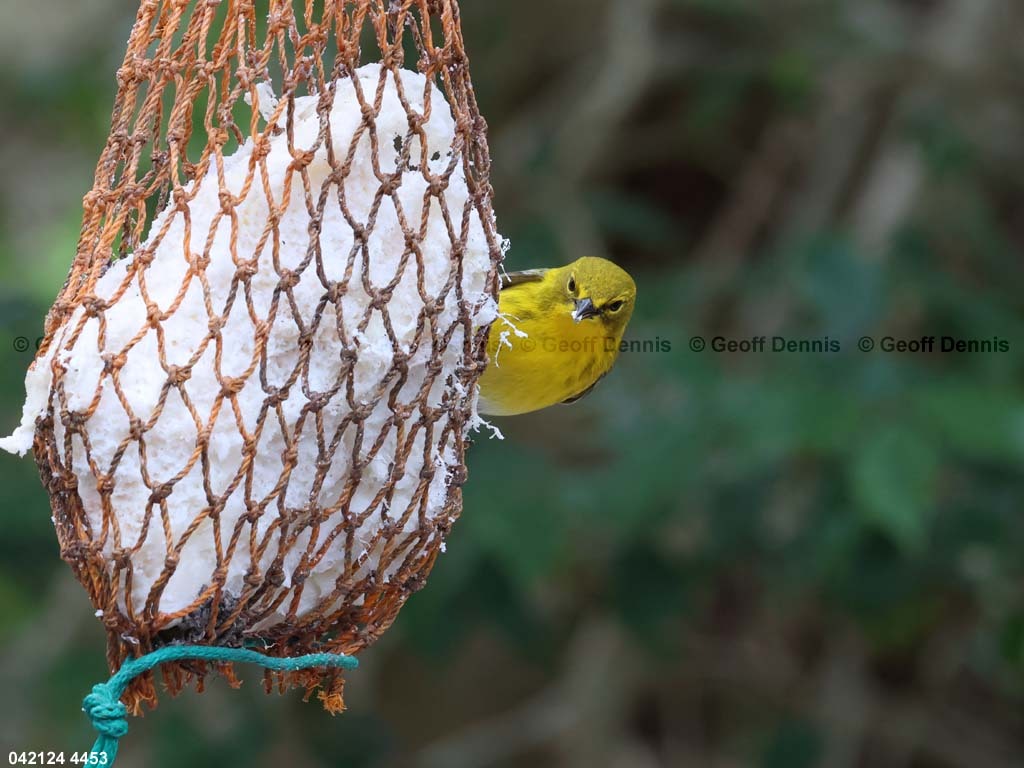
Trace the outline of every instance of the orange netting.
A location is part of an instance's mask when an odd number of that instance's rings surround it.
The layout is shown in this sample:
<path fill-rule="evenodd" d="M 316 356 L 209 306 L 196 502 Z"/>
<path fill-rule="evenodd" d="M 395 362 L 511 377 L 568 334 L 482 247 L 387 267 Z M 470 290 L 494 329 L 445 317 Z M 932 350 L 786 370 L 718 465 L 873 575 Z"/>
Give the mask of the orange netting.
<path fill-rule="evenodd" d="M 62 555 L 84 584 L 107 630 L 109 667 L 168 643 L 253 644 L 272 656 L 325 651 L 356 653 L 370 644 L 390 625 L 407 596 L 421 587 L 461 506 L 465 431 L 471 422 L 474 384 L 486 361 L 487 304 L 496 296 L 501 246 L 494 226 L 485 127 L 474 98 L 455 0 L 199 0 L 143 0 L 120 71 L 111 131 L 85 202 L 81 238 L 69 276 L 48 317 L 37 367 L 47 367 L 47 407 L 36 425 L 34 452 L 51 499 Z M 280 686 L 325 684 L 321 697 L 331 709 L 341 708 L 341 678 L 317 671 L 277 676 Z M 183 663 L 161 670 L 172 692 L 209 670 Z M 155 703 L 154 680 L 147 676 L 128 690 L 127 704 Z"/>

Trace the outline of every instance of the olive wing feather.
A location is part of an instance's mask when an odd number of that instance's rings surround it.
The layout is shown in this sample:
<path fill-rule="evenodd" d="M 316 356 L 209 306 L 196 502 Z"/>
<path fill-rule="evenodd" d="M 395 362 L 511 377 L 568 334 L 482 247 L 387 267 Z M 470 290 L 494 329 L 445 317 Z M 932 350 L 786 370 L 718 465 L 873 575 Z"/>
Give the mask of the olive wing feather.
<path fill-rule="evenodd" d="M 501 288 L 503 289 L 526 283 L 539 282 L 543 279 L 548 270 L 541 268 L 505 273 L 501 273 Z"/>
<path fill-rule="evenodd" d="M 579 393 L 563 401 L 562 404 L 570 404 L 576 402 L 590 394 L 607 373 L 608 372 L 602 374 L 588 387 Z"/>

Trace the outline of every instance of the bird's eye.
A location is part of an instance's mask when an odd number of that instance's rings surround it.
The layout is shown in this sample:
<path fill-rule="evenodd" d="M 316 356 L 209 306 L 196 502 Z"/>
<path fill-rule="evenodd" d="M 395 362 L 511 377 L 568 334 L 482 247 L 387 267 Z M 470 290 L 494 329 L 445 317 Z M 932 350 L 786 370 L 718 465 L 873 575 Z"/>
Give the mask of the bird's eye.
<path fill-rule="evenodd" d="M 575 278 L 574 276 L 570 276 L 567 286 L 567 289 L 570 294 L 575 294 L 577 288 Z"/>
<path fill-rule="evenodd" d="M 608 305 L 607 309 L 611 312 L 617 312 L 623 307 L 624 303 L 622 300 L 617 300 Z"/>

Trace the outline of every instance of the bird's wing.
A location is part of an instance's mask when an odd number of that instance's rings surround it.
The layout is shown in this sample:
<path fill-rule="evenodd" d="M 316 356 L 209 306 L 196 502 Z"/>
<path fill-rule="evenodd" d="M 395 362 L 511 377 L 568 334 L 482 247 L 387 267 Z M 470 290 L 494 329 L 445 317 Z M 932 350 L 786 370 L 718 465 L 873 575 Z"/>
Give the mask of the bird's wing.
<path fill-rule="evenodd" d="M 608 373 L 606 372 L 598 377 L 591 385 L 581 392 L 561 402 L 564 404 L 569 404 L 574 403 L 591 393 L 597 385 L 604 377 Z"/>
<path fill-rule="evenodd" d="M 548 270 L 541 268 L 505 273 L 501 274 L 501 288 L 503 289 L 526 283 L 541 281 Z"/>

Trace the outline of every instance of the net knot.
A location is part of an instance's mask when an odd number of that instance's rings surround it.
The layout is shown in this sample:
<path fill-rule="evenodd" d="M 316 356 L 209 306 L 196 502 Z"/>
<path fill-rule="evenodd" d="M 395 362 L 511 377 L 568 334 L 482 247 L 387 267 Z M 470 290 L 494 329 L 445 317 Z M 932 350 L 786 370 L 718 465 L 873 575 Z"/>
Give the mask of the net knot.
<path fill-rule="evenodd" d="M 315 152 L 311 150 L 303 150 L 296 149 L 292 150 L 293 160 L 291 166 L 297 170 L 304 169 L 312 163 L 315 157 Z"/>
<path fill-rule="evenodd" d="M 238 203 L 229 190 L 220 190 L 218 196 L 218 198 L 222 213 L 228 216 L 230 216 Z"/>
<path fill-rule="evenodd" d="M 265 396 L 265 402 L 268 408 L 275 408 L 285 401 L 288 396 L 288 391 L 279 387 L 269 385 L 264 388 Z"/>
<path fill-rule="evenodd" d="M 81 305 L 86 316 L 92 318 L 98 317 L 107 307 L 106 302 L 98 297 L 94 296 L 86 296 L 83 300 Z"/>
<path fill-rule="evenodd" d="M 155 251 L 152 249 L 143 247 L 138 250 L 135 256 L 132 260 L 130 267 L 138 271 L 145 269 L 155 259 Z"/>
<path fill-rule="evenodd" d="M 134 206 L 141 200 L 146 197 L 147 190 L 145 185 L 141 184 L 129 184 L 124 187 L 122 191 L 125 206 Z"/>
<path fill-rule="evenodd" d="M 188 381 L 192 373 L 192 368 L 188 366 L 168 365 L 166 369 L 168 383 L 173 386 L 179 386 Z"/>
<path fill-rule="evenodd" d="M 298 285 L 301 276 L 291 269 L 281 269 L 278 284 L 282 291 L 286 291 Z"/>
<path fill-rule="evenodd" d="M 137 417 L 132 417 L 129 422 L 129 435 L 133 440 L 137 440 L 141 438 L 145 431 L 145 425 L 141 418 Z"/>
<path fill-rule="evenodd" d="M 278 10 L 274 10 L 267 15 L 268 29 L 268 35 L 276 32 L 287 23 L 289 17 L 284 13 Z"/>
<path fill-rule="evenodd" d="M 164 314 L 158 305 L 154 303 L 149 303 L 147 306 L 147 311 L 146 315 L 148 324 L 153 328 L 158 328 L 165 318 Z"/>
<path fill-rule="evenodd" d="M 115 486 L 113 475 L 106 473 L 96 475 L 96 491 L 101 495 L 108 495 L 112 494 Z"/>
<path fill-rule="evenodd" d="M 167 499 L 173 491 L 173 483 L 168 482 L 157 485 L 152 488 L 149 500 L 150 504 L 159 504 Z"/>
<path fill-rule="evenodd" d="M 66 414 L 61 413 L 61 418 L 64 422 L 68 431 L 72 433 L 80 433 L 83 431 L 85 424 L 88 420 L 88 414 L 77 410 L 68 410 Z"/>
<path fill-rule="evenodd" d="M 92 689 L 91 693 L 86 696 L 83 702 L 83 710 L 89 718 L 95 730 L 103 736 L 116 739 L 123 737 L 128 732 L 127 709 L 107 684 L 97 684 Z"/>
<path fill-rule="evenodd" d="M 122 66 L 116 71 L 115 75 L 119 88 L 125 88 L 130 86 L 136 79 L 135 71 L 132 67 Z"/>
<path fill-rule="evenodd" d="M 254 140 L 253 157 L 258 161 L 262 160 L 269 156 L 271 149 L 271 145 L 269 139 L 266 135 L 261 135 Z"/>
<path fill-rule="evenodd" d="M 104 364 L 104 373 L 109 375 L 123 367 L 126 362 L 126 357 L 124 354 L 104 353 L 101 357 Z"/>
<path fill-rule="evenodd" d="M 131 549 L 122 547 L 114 549 L 111 553 L 110 558 L 117 569 L 122 570 L 126 570 L 130 564 L 131 560 Z"/>
<path fill-rule="evenodd" d="M 104 755 L 106 764 L 113 763 L 117 750 L 119 739 L 128 733 L 127 709 L 120 699 L 120 694 L 107 683 L 95 685 L 83 701 L 82 709 L 89 718 L 94 728 L 99 734 L 92 751 Z"/>
<path fill-rule="evenodd" d="M 105 197 L 101 191 L 97 190 L 92 190 L 83 196 L 83 208 L 87 211 L 102 205 Z"/>
<path fill-rule="evenodd" d="M 244 387 L 246 383 L 246 379 L 239 377 L 231 377 L 225 376 L 221 378 L 221 396 L 226 399 L 230 399 L 239 393 Z"/>
<path fill-rule="evenodd" d="M 259 272 L 258 264 L 253 260 L 246 260 L 240 262 L 237 267 L 235 273 L 237 279 L 242 282 L 248 282 Z"/>
<path fill-rule="evenodd" d="M 326 296 L 329 303 L 337 305 L 339 303 L 346 293 L 347 286 L 337 281 L 330 281 L 327 289 Z"/>

